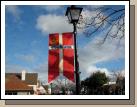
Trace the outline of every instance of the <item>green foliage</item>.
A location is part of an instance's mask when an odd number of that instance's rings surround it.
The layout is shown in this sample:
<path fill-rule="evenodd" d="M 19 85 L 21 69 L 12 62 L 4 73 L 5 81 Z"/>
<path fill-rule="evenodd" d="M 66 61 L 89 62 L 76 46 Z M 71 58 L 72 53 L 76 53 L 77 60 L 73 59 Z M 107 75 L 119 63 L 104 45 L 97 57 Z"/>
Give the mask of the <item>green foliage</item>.
<path fill-rule="evenodd" d="M 94 73 L 92 73 L 90 77 L 85 79 L 82 83 L 82 85 L 83 85 L 87 86 L 91 88 L 95 88 L 99 87 L 108 82 L 108 79 L 105 73 L 98 71 Z"/>

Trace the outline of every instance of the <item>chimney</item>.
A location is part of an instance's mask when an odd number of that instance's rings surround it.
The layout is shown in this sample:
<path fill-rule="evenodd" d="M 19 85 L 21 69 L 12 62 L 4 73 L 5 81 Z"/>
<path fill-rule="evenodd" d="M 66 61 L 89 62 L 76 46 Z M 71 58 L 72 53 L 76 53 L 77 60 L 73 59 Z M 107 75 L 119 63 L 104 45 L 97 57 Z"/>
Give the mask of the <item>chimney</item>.
<path fill-rule="evenodd" d="M 24 70 L 22 71 L 21 80 L 25 80 L 26 71 Z"/>
<path fill-rule="evenodd" d="M 41 84 L 40 85 L 40 80 L 38 80 L 37 83 L 37 87 L 39 88 Z"/>

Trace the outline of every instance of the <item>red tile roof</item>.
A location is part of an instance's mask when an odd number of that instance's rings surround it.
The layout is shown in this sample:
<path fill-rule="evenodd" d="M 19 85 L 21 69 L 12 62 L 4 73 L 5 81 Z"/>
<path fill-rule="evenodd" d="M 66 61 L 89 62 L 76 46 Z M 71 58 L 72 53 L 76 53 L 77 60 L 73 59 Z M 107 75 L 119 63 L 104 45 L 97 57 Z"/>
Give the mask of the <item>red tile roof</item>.
<path fill-rule="evenodd" d="M 38 75 L 37 73 L 26 73 L 25 77 L 25 81 L 23 81 L 30 85 L 37 85 Z M 11 75 L 16 75 L 14 76 L 19 77 L 17 78 L 21 80 L 21 75 L 23 74 L 19 73 L 6 73 L 5 75 L 5 79 L 6 78 Z"/>
<path fill-rule="evenodd" d="M 28 85 L 19 79 L 17 79 L 19 78 L 14 75 L 11 75 L 7 77 L 5 81 L 5 90 L 8 91 L 13 91 L 17 90 L 22 91 L 32 90 L 32 87 L 26 86 Z"/>

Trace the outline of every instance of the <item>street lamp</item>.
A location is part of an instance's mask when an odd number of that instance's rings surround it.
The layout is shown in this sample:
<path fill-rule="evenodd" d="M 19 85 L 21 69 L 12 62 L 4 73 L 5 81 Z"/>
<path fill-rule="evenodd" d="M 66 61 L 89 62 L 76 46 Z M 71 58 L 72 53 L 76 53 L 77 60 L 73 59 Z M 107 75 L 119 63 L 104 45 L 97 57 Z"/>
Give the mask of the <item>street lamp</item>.
<path fill-rule="evenodd" d="M 77 58 L 78 57 L 77 54 L 77 46 L 75 45 L 77 45 L 76 41 L 76 37 L 77 31 L 76 26 L 79 20 L 79 18 L 83 8 L 77 7 L 73 5 L 70 7 L 68 7 L 65 15 L 68 17 L 69 23 L 73 24 L 74 29 L 73 34 L 74 32 L 74 43 L 75 57 L 75 66 L 76 80 L 76 94 L 79 95 L 80 93 L 80 81 L 79 70 L 79 66 Z"/>

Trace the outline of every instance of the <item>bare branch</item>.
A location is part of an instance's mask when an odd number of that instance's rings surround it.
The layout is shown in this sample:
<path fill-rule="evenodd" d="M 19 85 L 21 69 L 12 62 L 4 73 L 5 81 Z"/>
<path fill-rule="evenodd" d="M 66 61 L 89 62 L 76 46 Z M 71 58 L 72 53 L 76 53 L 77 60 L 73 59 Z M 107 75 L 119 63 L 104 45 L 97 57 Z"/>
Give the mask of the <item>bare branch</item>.
<path fill-rule="evenodd" d="M 126 9 L 118 9 L 118 10 L 110 8 L 106 8 L 102 7 L 104 8 L 98 8 L 93 11 L 95 11 L 98 13 L 93 17 L 92 17 L 89 19 L 84 19 L 83 17 L 82 21 L 81 19 L 78 26 L 79 29 L 83 29 L 84 30 L 83 33 L 86 34 L 87 37 L 89 37 L 93 35 L 100 30 L 102 30 L 108 28 L 109 28 L 109 29 L 104 36 L 102 43 L 104 43 L 108 37 L 108 36 L 112 38 L 117 38 L 122 39 L 124 37 L 125 27 L 124 29 L 125 24 L 124 19 L 125 15 L 125 11 L 124 10 Z M 112 33 L 111 33 L 114 27 L 116 27 L 116 31 Z M 106 17 L 105 13 L 106 11 L 108 15 Z M 79 25 L 83 25 L 83 27 L 79 26 Z"/>

